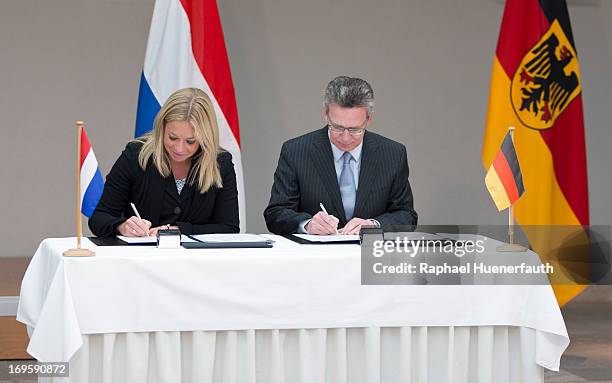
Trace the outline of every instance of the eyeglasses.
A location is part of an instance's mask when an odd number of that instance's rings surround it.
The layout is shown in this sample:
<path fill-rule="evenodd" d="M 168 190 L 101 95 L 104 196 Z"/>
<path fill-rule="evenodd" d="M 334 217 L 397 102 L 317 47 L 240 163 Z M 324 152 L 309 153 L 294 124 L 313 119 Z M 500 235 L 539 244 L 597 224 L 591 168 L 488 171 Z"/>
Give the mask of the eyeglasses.
<path fill-rule="evenodd" d="M 365 127 L 368 121 L 368 117 L 359 127 L 351 127 L 347 128 L 336 124 L 331 121 L 332 120 L 328 118 L 328 126 L 331 132 L 338 134 L 343 134 L 347 130 L 349 134 L 353 136 L 361 136 L 365 131 Z"/>

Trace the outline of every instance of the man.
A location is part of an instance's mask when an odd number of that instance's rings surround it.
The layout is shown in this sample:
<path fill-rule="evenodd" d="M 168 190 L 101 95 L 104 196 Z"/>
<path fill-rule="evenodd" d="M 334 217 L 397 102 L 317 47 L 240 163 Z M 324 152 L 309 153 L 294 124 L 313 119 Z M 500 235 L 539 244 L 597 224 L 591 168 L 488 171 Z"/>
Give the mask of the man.
<path fill-rule="evenodd" d="M 408 178 L 409 171 L 405 146 L 367 130 L 372 120 L 374 96 L 371 86 L 363 79 L 340 76 L 332 80 L 326 88 L 323 115 L 328 124 L 323 128 L 288 141 L 283 144 L 271 192 L 270 203 L 263 213 L 268 229 L 273 233 L 282 235 L 296 233 L 328 235 L 333 234 L 358 234 L 361 226 L 400 225 L 417 225 L 417 214 L 413 208 L 413 198 Z"/>

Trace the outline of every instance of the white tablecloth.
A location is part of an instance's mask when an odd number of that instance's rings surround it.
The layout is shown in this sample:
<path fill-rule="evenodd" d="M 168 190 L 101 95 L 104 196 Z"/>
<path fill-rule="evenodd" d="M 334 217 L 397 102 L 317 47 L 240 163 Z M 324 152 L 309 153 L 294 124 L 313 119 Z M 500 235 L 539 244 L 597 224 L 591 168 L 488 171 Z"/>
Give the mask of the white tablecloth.
<path fill-rule="evenodd" d="M 543 383 L 543 368 L 535 364 L 535 333 L 533 329 L 501 326 L 449 327 L 430 327 L 270 330 L 167 332 L 83 335 L 83 345 L 70 362 L 70 379 L 50 379 L 54 383 L 132 383 L 136 382 L 193 383 L 429 383 Z"/>
<path fill-rule="evenodd" d="M 40 361 L 68 361 L 83 344 L 83 334 L 92 334 L 179 331 L 259 330 L 442 326 L 512 326 L 535 329 L 535 363 L 551 370 L 558 370 L 560 357 L 569 342 L 563 319 L 550 286 L 361 286 L 360 249 L 358 245 L 331 245 L 301 246 L 280 237 L 273 237 L 277 242 L 273 249 L 190 250 L 167 250 L 144 247 L 98 247 L 85 240 L 84 244 L 97 252 L 93 258 L 66 258 L 61 255 L 64 250 L 75 246 L 75 238 L 44 239 L 34 256 L 23 280 L 17 318 L 32 330 L 28 352 Z"/>

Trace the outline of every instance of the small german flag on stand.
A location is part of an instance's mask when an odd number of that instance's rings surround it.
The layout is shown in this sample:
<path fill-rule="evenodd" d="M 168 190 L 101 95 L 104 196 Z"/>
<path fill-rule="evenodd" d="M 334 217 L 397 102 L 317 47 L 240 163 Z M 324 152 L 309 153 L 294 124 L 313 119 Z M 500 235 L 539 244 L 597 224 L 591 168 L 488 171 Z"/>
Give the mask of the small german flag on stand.
<path fill-rule="evenodd" d="M 488 171 L 485 178 L 485 184 L 493 199 L 499 212 L 511 206 L 522 196 L 525 191 L 523 183 L 521 170 L 516 153 L 512 137 L 512 131 L 509 131 L 504 138 L 502 145 Z"/>

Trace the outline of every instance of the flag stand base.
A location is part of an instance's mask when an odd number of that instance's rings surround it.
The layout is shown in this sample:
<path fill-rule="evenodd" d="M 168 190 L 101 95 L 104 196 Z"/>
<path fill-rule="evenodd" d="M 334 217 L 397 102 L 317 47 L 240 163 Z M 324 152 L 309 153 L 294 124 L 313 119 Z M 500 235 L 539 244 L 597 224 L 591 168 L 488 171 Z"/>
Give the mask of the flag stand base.
<path fill-rule="evenodd" d="M 517 244 L 506 243 L 504 244 L 499 246 L 495 249 L 499 252 L 523 252 L 527 251 L 527 248 L 521 245 Z"/>
<path fill-rule="evenodd" d="M 63 251 L 63 256 L 70 257 L 84 257 L 95 256 L 95 252 L 88 249 L 82 248 L 73 248 L 75 249 L 70 249 L 64 252 Z"/>

